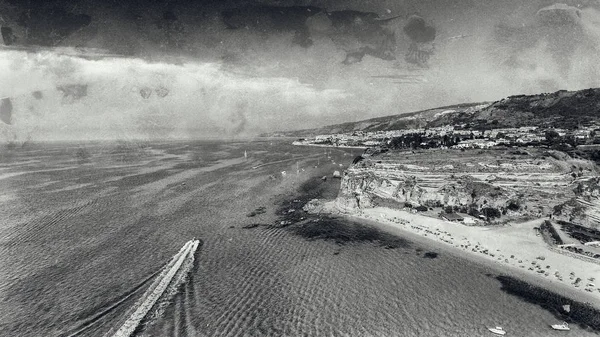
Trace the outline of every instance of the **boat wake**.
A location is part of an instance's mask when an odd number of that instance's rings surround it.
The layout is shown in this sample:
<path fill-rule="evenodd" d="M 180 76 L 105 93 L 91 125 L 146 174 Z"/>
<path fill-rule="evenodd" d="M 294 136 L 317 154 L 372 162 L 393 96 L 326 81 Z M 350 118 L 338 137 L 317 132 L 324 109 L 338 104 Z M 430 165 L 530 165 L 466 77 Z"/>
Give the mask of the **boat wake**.
<path fill-rule="evenodd" d="M 136 331 L 145 324 L 152 321 L 161 315 L 164 310 L 169 304 L 169 300 L 175 296 L 180 288 L 187 280 L 188 276 L 194 265 L 194 257 L 200 242 L 199 240 L 190 240 L 181 249 L 162 270 L 146 291 L 128 313 L 118 329 L 109 332 L 104 336 L 121 337 L 126 337 L 133 336 Z"/>

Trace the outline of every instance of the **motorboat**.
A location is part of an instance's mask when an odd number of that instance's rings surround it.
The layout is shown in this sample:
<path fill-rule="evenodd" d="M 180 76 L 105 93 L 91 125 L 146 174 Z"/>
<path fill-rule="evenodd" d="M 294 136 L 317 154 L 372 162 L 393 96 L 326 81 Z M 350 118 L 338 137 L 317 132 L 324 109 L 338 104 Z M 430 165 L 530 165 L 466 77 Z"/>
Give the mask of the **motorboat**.
<path fill-rule="evenodd" d="M 499 335 L 505 335 L 506 333 L 506 332 L 502 327 L 498 326 L 494 327 L 488 327 L 488 330 L 493 333 Z"/>
<path fill-rule="evenodd" d="M 556 324 L 550 326 L 555 330 L 568 331 L 570 330 L 570 329 L 567 322 L 563 322 L 562 324 Z"/>

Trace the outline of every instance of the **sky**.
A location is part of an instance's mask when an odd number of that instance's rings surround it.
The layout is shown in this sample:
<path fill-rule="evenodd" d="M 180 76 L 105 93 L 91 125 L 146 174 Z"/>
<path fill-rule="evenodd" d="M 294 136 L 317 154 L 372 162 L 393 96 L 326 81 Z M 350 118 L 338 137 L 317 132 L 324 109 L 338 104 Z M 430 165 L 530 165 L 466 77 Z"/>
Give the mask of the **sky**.
<path fill-rule="evenodd" d="M 68 1 L 32 1 L 26 6 L 15 0 L 0 0 L 0 26 L 9 27 L 16 40 L 9 46 L 0 48 L 0 98 L 11 101 L 2 105 L 5 122 L 0 122 L 1 141 L 52 140 L 217 138 L 232 139 L 252 137 L 265 132 L 310 128 L 461 103 L 491 101 L 514 95 L 600 87 L 600 4 L 596 1 L 564 1 L 562 6 L 550 1 L 484 0 L 364 1 L 155 1 L 95 2 L 90 0 Z M 94 52 L 119 56 L 81 58 L 73 47 L 96 48 Z M 65 27 L 55 22 L 69 22 Z M 376 20 L 397 17 L 388 21 Z"/>

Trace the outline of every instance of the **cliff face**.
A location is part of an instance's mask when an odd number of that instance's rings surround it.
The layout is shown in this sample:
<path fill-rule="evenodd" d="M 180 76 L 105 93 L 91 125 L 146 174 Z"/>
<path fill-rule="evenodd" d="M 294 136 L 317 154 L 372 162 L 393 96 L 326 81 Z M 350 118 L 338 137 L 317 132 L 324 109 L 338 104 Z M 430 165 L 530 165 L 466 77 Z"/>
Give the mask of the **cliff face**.
<path fill-rule="evenodd" d="M 439 212 L 449 207 L 456 211 L 477 216 L 482 214 L 495 219 L 509 217 L 540 217 L 555 213 L 555 206 L 581 199 L 590 208 L 599 195 L 595 177 L 597 173 L 594 167 L 581 160 L 561 160 L 532 150 L 530 156 L 516 159 L 502 150 L 472 151 L 448 151 L 392 152 L 371 156 L 351 166 L 345 171 L 336 203 L 341 210 L 348 210 L 380 206 L 403 208 L 407 204 L 413 207 L 424 206 Z"/>
<path fill-rule="evenodd" d="M 383 200 L 395 201 L 401 207 L 405 202 L 415 206 L 421 205 L 429 207 L 443 207 L 447 206 L 468 207 L 473 207 L 479 210 L 485 207 L 493 207 L 501 209 L 508 208 L 510 202 L 520 203 L 519 196 L 515 193 L 486 183 L 474 181 L 472 177 L 467 175 L 456 178 L 449 179 L 443 184 L 436 186 L 427 183 L 424 177 L 408 174 L 390 174 L 382 171 L 372 172 L 355 167 L 348 170 L 342 181 L 337 201 L 338 206 L 344 209 L 365 208 L 377 206 Z"/>

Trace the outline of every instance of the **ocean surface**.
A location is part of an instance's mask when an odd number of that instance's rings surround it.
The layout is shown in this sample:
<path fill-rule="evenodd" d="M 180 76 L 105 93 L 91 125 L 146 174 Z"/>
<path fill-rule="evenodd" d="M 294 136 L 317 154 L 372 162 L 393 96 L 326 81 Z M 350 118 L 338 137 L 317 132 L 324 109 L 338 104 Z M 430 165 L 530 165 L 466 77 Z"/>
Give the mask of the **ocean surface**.
<path fill-rule="evenodd" d="M 493 277 L 499 272 L 426 245 L 406 241 L 392 249 L 373 242 L 308 239 L 281 225 L 276 211 L 311 177 L 328 176 L 320 197 L 334 198 L 340 180 L 330 178 L 333 170 L 343 170 L 361 150 L 294 147 L 285 141 L 254 141 L 256 142 L 80 143 L 33 144 L 23 148 L 0 149 L 0 336 L 111 336 L 132 315 L 132 311 L 151 291 L 151 287 L 169 267 L 169 262 L 191 238 L 202 240 L 184 275 L 178 275 L 135 331 L 136 336 L 488 336 L 487 326 L 503 326 L 510 336 L 566 336 L 548 327 L 561 321 L 559 317 L 537 305 L 502 291 L 500 282 Z M 589 329 L 572 324 L 571 336 L 598 336 Z M 439 252 L 436 258 L 424 258 L 424 252 Z"/>

